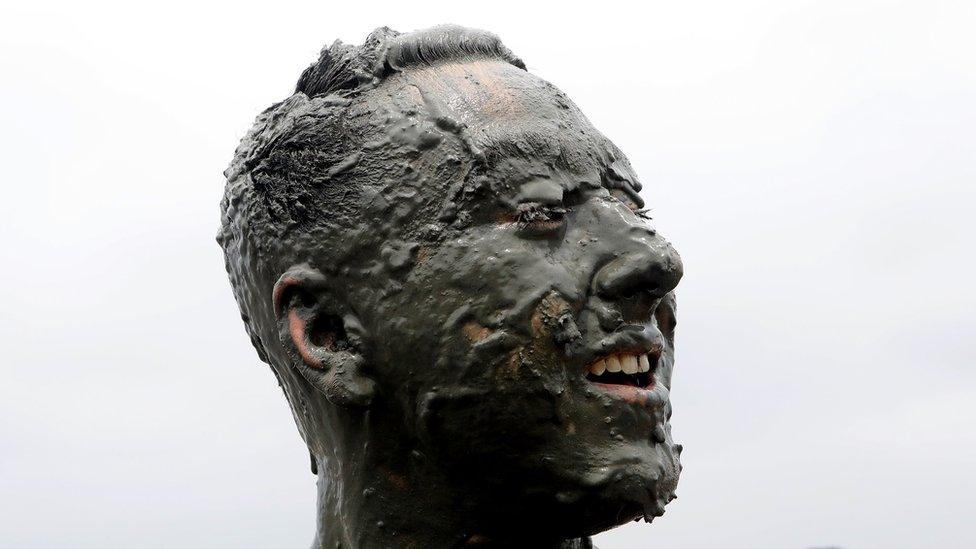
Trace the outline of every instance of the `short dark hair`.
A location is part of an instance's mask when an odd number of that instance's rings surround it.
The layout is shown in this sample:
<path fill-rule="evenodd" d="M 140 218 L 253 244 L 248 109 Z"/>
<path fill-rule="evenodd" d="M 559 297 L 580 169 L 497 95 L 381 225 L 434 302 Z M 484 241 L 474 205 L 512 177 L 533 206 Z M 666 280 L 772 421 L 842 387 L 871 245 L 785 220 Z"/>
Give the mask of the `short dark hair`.
<path fill-rule="evenodd" d="M 262 338 L 273 334 L 270 291 L 283 266 L 304 260 L 301 255 L 325 235 L 336 235 L 362 221 L 358 215 L 363 174 L 385 173 L 391 161 L 381 152 L 363 153 L 363 136 L 347 119 L 356 95 L 379 84 L 387 76 L 412 66 L 428 66 L 445 61 L 475 59 L 498 59 L 525 70 L 525 64 L 489 32 L 449 25 L 402 34 L 385 27 L 377 28 L 359 47 L 336 42 L 321 51 L 320 58 L 303 72 L 291 97 L 264 110 L 237 148 L 232 162 L 224 173 L 227 181 L 221 207 L 222 226 L 216 238 L 224 251 L 227 272 L 250 338 L 262 360 L 273 364 Z"/>
<path fill-rule="evenodd" d="M 395 71 L 412 66 L 429 65 L 442 61 L 483 57 L 504 60 L 524 70 L 525 64 L 502 44 L 499 38 L 490 32 L 453 25 L 442 25 L 425 30 L 402 34 L 383 26 L 370 33 L 363 45 L 353 46 L 337 41 L 327 48 L 323 48 L 318 61 L 304 71 L 296 87 L 296 93 L 303 93 L 310 97 L 335 93 L 342 90 L 351 90 L 374 82 Z"/>

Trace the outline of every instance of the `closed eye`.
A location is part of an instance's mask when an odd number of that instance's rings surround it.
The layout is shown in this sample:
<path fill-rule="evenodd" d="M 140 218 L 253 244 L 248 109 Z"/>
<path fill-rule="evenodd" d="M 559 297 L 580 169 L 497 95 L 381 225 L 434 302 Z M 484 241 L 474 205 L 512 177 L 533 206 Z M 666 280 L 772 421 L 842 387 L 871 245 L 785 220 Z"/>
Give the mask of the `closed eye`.
<path fill-rule="evenodd" d="M 633 211 L 637 216 L 642 218 L 646 220 L 654 220 L 650 214 L 651 208 L 640 208 Z"/>
<path fill-rule="evenodd" d="M 554 205 L 532 202 L 519 204 L 516 209 L 514 222 L 517 226 L 517 230 L 520 235 L 532 237 L 549 235 L 561 229 L 565 224 L 567 215 L 571 210 L 562 205 Z"/>
<path fill-rule="evenodd" d="M 543 222 L 563 219 L 569 209 L 562 206 L 539 204 L 541 203 L 523 203 L 518 206 L 516 212 L 516 221 L 529 223 L 534 222 Z"/>
<path fill-rule="evenodd" d="M 611 189 L 610 194 L 622 203 L 629 209 L 642 216 L 641 212 L 646 210 L 642 201 L 636 203 L 634 199 L 621 189 Z"/>

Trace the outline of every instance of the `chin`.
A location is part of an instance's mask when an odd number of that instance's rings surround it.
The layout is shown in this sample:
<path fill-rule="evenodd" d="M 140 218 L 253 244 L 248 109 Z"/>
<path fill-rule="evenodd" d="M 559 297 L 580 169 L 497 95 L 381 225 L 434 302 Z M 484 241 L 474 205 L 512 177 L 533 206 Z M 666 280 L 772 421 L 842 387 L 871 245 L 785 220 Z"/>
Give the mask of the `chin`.
<path fill-rule="evenodd" d="M 576 477 L 576 486 L 556 492 L 555 499 L 564 508 L 559 512 L 566 518 L 572 517 L 570 535 L 592 535 L 641 518 L 650 523 L 655 518 L 664 514 L 665 506 L 676 497 L 675 492 L 681 468 L 675 445 L 659 446 L 650 451 L 645 447 L 632 462 L 603 467 L 595 467 L 579 470 L 571 476 Z"/>
<path fill-rule="evenodd" d="M 653 442 L 648 434 L 656 420 L 632 406 L 615 403 L 597 415 L 588 405 L 559 406 L 566 401 L 551 391 L 522 391 L 500 398 L 497 390 L 470 391 L 444 387 L 424 398 L 418 410 L 426 452 L 453 480 L 478 493 L 490 504 L 477 510 L 498 531 L 530 530 L 544 537 L 570 538 L 595 534 L 640 518 L 650 521 L 663 514 L 665 505 L 673 499 L 680 471 L 680 446 L 673 444 L 666 422 L 661 424 L 665 435 L 660 442 Z M 603 418 L 613 414 L 622 431 L 615 437 Z"/>
<path fill-rule="evenodd" d="M 630 522 L 643 519 L 648 523 L 664 513 L 665 506 L 673 497 L 673 488 L 678 478 L 656 480 L 637 476 L 631 477 L 625 476 L 606 489 L 594 490 L 590 487 L 581 487 L 576 490 L 567 490 L 553 494 L 533 494 L 525 499 L 530 503 L 519 526 L 520 530 L 528 528 L 539 533 L 540 537 L 552 537 L 564 539 L 595 535 Z"/>
<path fill-rule="evenodd" d="M 664 514 L 665 506 L 673 499 L 680 472 L 677 448 L 670 442 L 666 445 L 646 446 L 623 444 L 616 448 L 620 456 L 634 456 L 628 464 L 617 461 L 615 465 L 583 466 L 565 453 L 561 459 L 549 459 L 545 468 L 523 471 L 514 475 L 531 481 L 523 484 L 520 493 L 508 495 L 518 504 L 504 506 L 508 512 L 497 518 L 509 527 L 516 523 L 520 530 L 529 529 L 543 537 L 552 537 L 564 539 L 594 535 L 633 521 L 644 519 L 647 523 Z M 540 457 L 527 457 L 530 462 L 538 462 Z"/>

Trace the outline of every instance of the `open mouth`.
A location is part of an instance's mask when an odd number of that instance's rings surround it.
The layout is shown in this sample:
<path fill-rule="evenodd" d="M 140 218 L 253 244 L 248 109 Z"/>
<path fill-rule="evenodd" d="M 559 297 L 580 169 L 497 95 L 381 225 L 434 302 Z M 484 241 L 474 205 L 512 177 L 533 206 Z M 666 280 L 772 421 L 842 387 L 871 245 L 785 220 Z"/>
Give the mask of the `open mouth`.
<path fill-rule="evenodd" d="M 599 358 L 588 365 L 586 379 L 592 382 L 609 385 L 617 385 L 641 388 L 650 388 L 654 383 L 654 372 L 657 361 L 657 355 L 647 354 L 631 354 L 619 353 Z"/>

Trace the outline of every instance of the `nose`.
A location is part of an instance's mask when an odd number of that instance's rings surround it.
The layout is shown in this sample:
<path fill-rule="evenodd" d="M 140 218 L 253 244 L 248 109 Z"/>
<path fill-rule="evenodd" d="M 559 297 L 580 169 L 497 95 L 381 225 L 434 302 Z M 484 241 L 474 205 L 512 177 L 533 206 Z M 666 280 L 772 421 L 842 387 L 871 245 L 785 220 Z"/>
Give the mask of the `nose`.
<path fill-rule="evenodd" d="M 654 298 L 662 297 L 675 288 L 683 275 L 683 265 L 677 252 L 667 241 L 655 234 L 632 241 L 631 249 L 602 266 L 594 276 L 593 283 L 595 292 L 602 297 L 612 299 L 631 296 L 641 292 L 646 292 Z"/>

